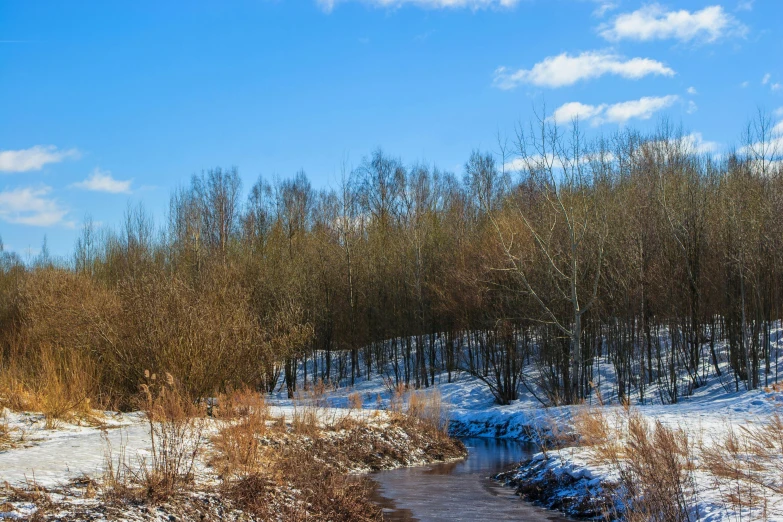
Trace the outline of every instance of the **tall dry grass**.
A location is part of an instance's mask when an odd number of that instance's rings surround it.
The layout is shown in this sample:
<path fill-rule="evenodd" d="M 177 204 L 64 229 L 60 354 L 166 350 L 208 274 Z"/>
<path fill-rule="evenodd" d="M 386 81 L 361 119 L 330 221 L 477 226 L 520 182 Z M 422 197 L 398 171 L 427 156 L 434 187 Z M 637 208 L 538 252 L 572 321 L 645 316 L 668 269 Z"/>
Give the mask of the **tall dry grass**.
<path fill-rule="evenodd" d="M 401 384 L 394 388 L 390 401 L 388 411 L 393 421 L 417 431 L 421 431 L 438 438 L 448 438 L 448 432 L 450 417 L 449 407 L 438 390 L 410 390 Z"/>
<path fill-rule="evenodd" d="M 191 399 L 181 388 L 171 374 L 158 375 L 147 371 L 136 400 L 139 407 L 145 413 L 150 441 L 150 458 L 139 456 L 132 462 L 127 459 L 124 444 L 120 447 L 116 459 L 108 437 L 104 437 L 106 446 L 103 482 L 105 496 L 110 499 L 141 499 L 164 500 L 190 486 L 194 483 L 197 460 L 205 440 L 204 434 L 206 410 L 205 406 Z"/>
<path fill-rule="evenodd" d="M 195 403 L 177 383 L 172 375 L 166 372 L 160 380 L 156 374 L 146 372 L 146 382 L 141 385 L 140 404 L 147 417 L 152 450 L 150 463 L 142 462 L 140 469 L 143 482 L 151 495 L 167 497 L 179 488 L 192 481 L 196 459 L 204 441 L 203 433 L 204 427 L 205 407 Z"/>
<path fill-rule="evenodd" d="M 315 382 L 311 383 L 302 390 L 296 392 L 293 402 L 294 406 L 292 424 L 294 432 L 301 435 L 315 435 L 321 430 L 322 426 L 334 426 L 338 419 L 338 412 L 335 411 L 331 417 L 327 413 L 328 407 L 327 394 L 335 389 L 335 385 L 320 379 Z"/>
<path fill-rule="evenodd" d="M 629 437 L 625 447 L 625 459 L 616 463 L 620 475 L 621 493 L 625 507 L 624 516 L 628 522 L 684 522 L 692 520 L 695 490 L 694 472 L 694 453 L 688 436 L 683 430 L 668 428 L 658 421 L 651 425 L 640 416 L 632 416 L 629 420 L 628 429 Z"/>
<path fill-rule="evenodd" d="M 765 520 L 783 515 L 783 506 L 779 500 L 783 492 L 783 418 L 779 412 L 775 412 L 768 419 L 736 427 L 729 425 L 724 435 L 715 437 L 701 448 L 702 467 L 711 475 L 713 487 L 718 491 L 721 498 L 736 520 L 760 519 Z"/>
<path fill-rule="evenodd" d="M 3 367 L 0 371 L 0 406 L 17 411 L 33 411 L 43 413 L 47 430 L 58 427 L 62 421 L 77 420 L 97 421 L 97 415 L 92 408 L 92 399 L 95 389 L 95 370 L 92 361 L 76 350 L 61 350 L 44 343 L 31 357 L 27 365 L 17 363 Z"/>
<path fill-rule="evenodd" d="M 694 477 L 697 456 L 693 443 L 685 431 L 668 427 L 658 421 L 650 422 L 636 410 L 625 404 L 621 409 L 613 409 L 611 416 L 605 407 L 583 406 L 572 416 L 575 444 L 588 449 L 592 465 L 610 465 L 618 476 L 618 483 L 614 486 L 617 503 L 615 508 L 606 513 L 607 518 L 621 517 L 628 522 L 683 522 L 695 519 L 696 483 Z"/>
<path fill-rule="evenodd" d="M 326 405 L 327 384 L 318 382 L 298 393 L 293 417 L 287 423 L 284 418 L 273 419 L 262 396 L 246 388 L 238 392 L 232 392 L 218 397 L 214 415 L 223 425 L 217 434 L 212 437 L 214 453 L 209 464 L 219 471 L 222 481 L 221 491 L 244 511 L 261 520 L 278 519 L 297 521 L 314 520 L 355 521 L 382 521 L 380 509 L 370 501 L 370 485 L 364 478 L 345 475 L 340 465 L 331 460 L 346 461 L 352 459 L 327 435 L 336 425 L 322 420 Z M 341 425 L 347 429 L 360 429 L 361 420 L 355 419 L 350 425 Z M 292 497 L 281 501 L 280 488 L 291 492 Z M 277 441 L 276 443 L 262 442 L 262 438 Z"/>
<path fill-rule="evenodd" d="M 214 467 L 222 477 L 242 476 L 257 471 L 263 463 L 259 438 L 267 434 L 270 428 L 266 425 L 270 419 L 269 407 L 260 393 L 245 387 L 240 390 L 231 391 L 218 397 L 217 404 L 213 411 L 213 416 L 225 423 L 216 435 L 211 438 L 215 454 L 210 460 L 210 465 Z"/>

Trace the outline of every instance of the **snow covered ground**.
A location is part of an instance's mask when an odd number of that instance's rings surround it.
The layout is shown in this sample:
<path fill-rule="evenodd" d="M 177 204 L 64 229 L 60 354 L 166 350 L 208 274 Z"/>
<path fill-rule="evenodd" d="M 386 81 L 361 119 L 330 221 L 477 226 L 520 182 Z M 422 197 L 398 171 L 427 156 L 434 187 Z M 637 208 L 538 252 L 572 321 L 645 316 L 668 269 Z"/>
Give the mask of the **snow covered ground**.
<path fill-rule="evenodd" d="M 5 410 L 4 421 L 14 447 L 0 450 L 0 483 L 7 482 L 13 486 L 37 485 L 47 488 L 62 487 L 70 481 L 84 477 L 99 478 L 105 470 L 108 454 L 115 464 L 119 458 L 131 466 L 136 466 L 143 460 L 149 461 L 151 449 L 149 425 L 144 414 L 140 412 L 130 413 L 100 412 L 94 422 L 62 422 L 56 429 L 45 429 L 43 415 L 29 412 L 18 413 Z M 331 423 L 349 414 L 355 418 L 370 418 L 372 410 L 354 411 L 350 412 L 344 408 L 318 408 L 318 414 L 322 420 Z M 302 406 L 289 402 L 269 408 L 272 418 L 285 417 L 289 422 Z M 203 435 L 209 435 L 211 431 L 208 426 Z"/>
<path fill-rule="evenodd" d="M 651 424 L 657 421 L 670 428 L 683 431 L 694 449 L 694 506 L 691 511 L 692 518 L 707 522 L 751 520 L 783 520 L 783 477 L 769 476 L 764 479 L 771 488 L 756 488 L 765 498 L 756 499 L 752 508 L 739 509 L 726 500 L 728 487 L 702 467 L 701 450 L 725 442 L 729 433 L 742 434 L 744 428 L 762 427 L 777 413 L 783 415 L 783 388 L 767 386 L 750 391 L 733 381 L 723 346 L 717 346 L 723 376 L 715 375 L 709 361 L 705 361 L 705 383 L 687 396 L 681 396 L 677 404 L 662 404 L 655 386 L 648 387 L 643 402 L 636 393 L 631 396 L 631 408 Z M 444 373 L 436 376 L 436 389 L 448 405 L 452 433 L 458 436 L 512 438 L 529 440 L 548 435 L 553 428 L 567 434 L 574 427 L 571 418 L 586 406 L 565 406 L 544 408 L 531 394 L 521 391 L 519 400 L 504 406 L 496 404 L 492 395 L 482 381 L 462 372 L 449 383 Z M 573 487 L 601 495 L 601 484 L 617 482 L 618 468 L 609 462 L 597 463 L 592 449 L 585 447 L 572 446 L 536 455 L 541 473 L 565 474 L 576 480 L 570 489 L 559 492 L 565 496 L 573 494 Z M 329 393 L 327 399 L 330 406 L 346 407 L 350 393 L 359 392 L 366 408 L 387 408 L 393 393 L 382 377 L 376 377 L 352 387 L 340 388 Z M 597 364 L 601 395 L 606 399 L 602 410 L 610 423 L 620 426 L 629 413 L 617 401 L 613 368 L 607 361 Z M 290 406 L 292 402 L 279 395 L 277 404 Z M 779 328 L 772 337 L 783 347 Z M 783 357 L 777 364 L 783 366 Z"/>
<path fill-rule="evenodd" d="M 95 477 L 102 473 L 110 443 L 115 461 L 124 446 L 127 458 L 143 457 L 148 454 L 150 446 L 149 428 L 143 415 L 139 413 L 123 414 L 105 412 L 97 420 L 101 422 L 101 427 L 94 424 L 63 423 L 55 429 L 45 430 L 43 415 L 34 413 L 18 413 L 5 410 L 5 422 L 14 447 L 0 452 L 0 480 L 17 486 L 34 483 L 48 488 L 62 486 L 70 480 L 85 476 Z"/>
<path fill-rule="evenodd" d="M 783 392 L 770 388 L 747 391 L 735 391 L 734 383 L 726 380 L 730 373 L 724 358 L 722 379 L 708 371 L 706 381 L 689 396 L 683 396 L 677 404 L 659 404 L 648 399 L 657 397 L 653 387 L 647 390 L 648 401 L 642 402 L 632 396 L 632 409 L 651 422 L 659 421 L 666 426 L 684 431 L 697 449 L 694 469 L 695 490 L 693 515 L 706 522 L 763 519 L 783 521 L 783 477 L 769 477 L 769 484 L 782 486 L 778 493 L 768 489 L 762 506 L 750 511 L 738 511 L 726 501 L 726 491 L 721 489 L 713 476 L 701 467 L 699 449 L 725 440 L 728 434 L 743 427 L 764 425 L 776 413 L 783 413 Z M 54 430 L 45 430 L 41 414 L 4 412 L 4 421 L 17 447 L 0 451 L 0 480 L 16 485 L 35 483 L 47 487 L 56 487 L 84 475 L 95 477 L 103 471 L 109 446 L 115 462 L 122 450 L 128 460 L 144 458 L 150 450 L 148 427 L 142 414 L 103 413 L 100 426 L 65 423 Z M 571 419 L 585 406 L 567 406 L 543 408 L 531 394 L 522 392 L 519 400 L 505 406 L 497 405 L 484 383 L 465 373 L 453 374 L 451 383 L 444 373 L 436 376 L 435 388 L 447 405 L 453 433 L 460 436 L 532 439 L 550 433 L 553 427 L 566 433 L 573 426 Z M 572 446 L 537 454 L 535 464 L 542 473 L 566 475 L 577 481 L 578 487 L 600 492 L 601 484 L 617 481 L 617 468 L 609 463 L 596 462 L 590 448 Z M 377 375 L 371 380 L 331 390 L 318 399 L 320 417 L 333 420 L 344 414 L 359 394 L 363 404 L 363 412 L 352 411 L 353 415 L 369 415 L 389 407 L 393 393 L 386 381 Z M 607 419 L 621 419 L 628 414 L 616 401 L 611 364 L 599 364 L 601 389 L 609 404 L 602 407 Z M 312 398 L 288 399 L 281 392 L 270 398 L 272 416 L 285 416 L 289 419 Z M 560 493 L 567 496 L 574 492 L 565 490 Z"/>

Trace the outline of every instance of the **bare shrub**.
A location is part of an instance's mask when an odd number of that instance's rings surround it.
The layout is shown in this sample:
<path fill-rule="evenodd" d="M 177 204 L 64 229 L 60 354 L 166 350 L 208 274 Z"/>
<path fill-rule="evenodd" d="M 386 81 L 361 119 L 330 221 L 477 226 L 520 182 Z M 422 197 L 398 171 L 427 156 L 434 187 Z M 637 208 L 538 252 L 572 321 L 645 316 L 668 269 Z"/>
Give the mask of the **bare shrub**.
<path fill-rule="evenodd" d="M 47 417 L 58 421 L 71 412 L 88 414 L 92 405 L 110 406 L 110 397 L 101 393 L 101 382 L 105 375 L 102 365 L 103 357 L 117 340 L 116 329 L 119 319 L 119 302 L 113 293 L 94 280 L 62 269 L 42 268 L 31 271 L 22 278 L 13 301 L 15 319 L 13 328 L 6 332 L 8 346 L 0 380 L 0 387 L 8 389 L 18 397 L 16 406 L 48 413 Z"/>

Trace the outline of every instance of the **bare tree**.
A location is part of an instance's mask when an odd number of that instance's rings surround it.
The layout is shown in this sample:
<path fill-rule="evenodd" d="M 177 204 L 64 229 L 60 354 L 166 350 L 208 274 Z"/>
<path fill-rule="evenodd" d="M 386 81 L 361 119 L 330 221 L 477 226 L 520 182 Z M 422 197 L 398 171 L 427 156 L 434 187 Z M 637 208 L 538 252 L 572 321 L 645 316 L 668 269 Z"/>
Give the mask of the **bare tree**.
<path fill-rule="evenodd" d="M 583 319 L 597 299 L 602 270 L 604 247 L 607 237 L 606 219 L 597 194 L 597 185 L 593 176 L 595 165 L 606 160 L 605 156 L 596 156 L 587 148 L 576 119 L 572 123 L 570 136 L 564 136 L 558 123 L 538 114 L 536 121 L 526 130 L 520 126 L 517 135 L 517 153 L 516 164 L 533 191 L 532 198 L 512 197 L 513 209 L 522 226 L 522 230 L 506 226 L 498 221 L 485 203 L 505 255 L 506 265 L 502 270 L 513 272 L 521 282 L 523 290 L 543 311 L 543 322 L 550 323 L 570 339 L 570 375 L 562 375 L 567 382 L 565 402 L 574 402 L 581 398 L 590 379 L 582 374 L 583 363 L 582 338 Z M 522 236 L 528 236 L 542 258 L 543 281 L 535 281 L 534 261 L 516 247 Z M 568 314 L 563 315 L 563 304 L 567 304 Z"/>

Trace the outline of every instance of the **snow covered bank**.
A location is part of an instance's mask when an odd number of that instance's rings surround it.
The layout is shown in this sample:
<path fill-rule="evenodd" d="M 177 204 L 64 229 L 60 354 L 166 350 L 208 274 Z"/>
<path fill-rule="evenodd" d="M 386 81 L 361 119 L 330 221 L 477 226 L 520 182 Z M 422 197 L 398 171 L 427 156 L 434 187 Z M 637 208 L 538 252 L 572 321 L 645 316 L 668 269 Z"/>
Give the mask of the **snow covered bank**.
<path fill-rule="evenodd" d="M 621 488 L 624 450 L 620 446 L 618 461 L 613 462 L 584 440 L 585 435 L 579 432 L 579 417 L 598 413 L 605 418 L 609 438 L 619 445 L 628 443 L 628 419 L 632 416 L 644 420 L 653 434 L 656 424 L 687 437 L 688 451 L 683 473 L 687 494 L 687 513 L 691 518 L 710 522 L 729 520 L 783 520 L 783 444 L 777 452 L 773 448 L 760 457 L 750 445 L 741 446 L 732 454 L 728 447 L 733 439 L 741 441 L 755 431 L 772 432 L 770 424 L 778 413 L 783 414 L 783 392 L 775 386 L 749 391 L 731 379 L 724 362 L 722 376 L 707 373 L 703 384 L 674 404 L 662 404 L 654 386 L 648 387 L 645 399 L 634 394 L 626 407 L 618 403 L 611 365 L 603 364 L 596 387 L 602 393 L 594 395 L 593 404 L 544 408 L 529 392 L 521 389 L 520 400 L 504 406 L 496 404 L 492 395 L 481 381 L 464 373 L 453 375 L 450 383 L 445 373 L 436 377 L 435 388 L 449 405 L 450 431 L 455 436 L 512 438 L 537 442 L 545 451 L 503 477 L 525 497 L 574 515 L 587 516 L 622 515 L 623 501 L 630 494 Z M 386 408 L 391 400 L 392 390 L 380 377 L 349 388 L 340 388 L 327 395 L 329 405 L 346 406 L 350 393 L 359 393 L 368 406 Z M 735 460 L 721 464 L 735 469 L 716 469 L 715 453 Z M 599 405 L 599 395 L 608 398 L 605 405 Z M 739 478 L 735 480 L 728 476 L 735 471 Z"/>
<path fill-rule="evenodd" d="M 365 409 L 320 407 L 309 404 L 280 404 L 268 407 L 259 396 L 253 402 L 261 407 L 227 417 L 197 418 L 198 430 L 179 430 L 199 440 L 160 439 L 164 431 L 156 429 L 153 442 L 145 414 L 97 414 L 90 424 L 63 422 L 55 429 L 46 429 L 42 414 L 5 412 L 4 427 L 9 435 L 7 444 L 0 451 L 0 507 L 0 520 L 34 517 L 38 520 L 277 520 L 307 518 L 334 519 L 329 510 L 345 510 L 351 520 L 379 520 L 381 509 L 370 501 L 370 486 L 356 473 L 454 459 L 465 455 L 464 446 L 413 413 Z M 189 448 L 198 449 L 193 467 L 183 466 L 176 486 L 162 490 L 154 468 L 164 452 L 173 457 L 187 459 Z M 186 421 L 161 419 L 174 424 Z"/>

